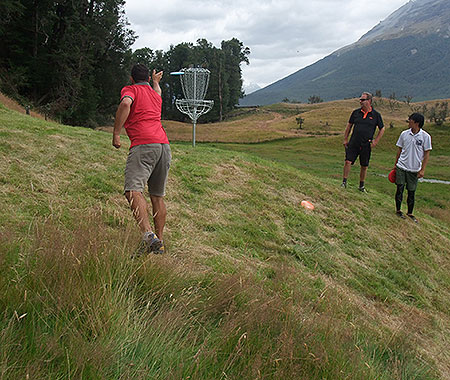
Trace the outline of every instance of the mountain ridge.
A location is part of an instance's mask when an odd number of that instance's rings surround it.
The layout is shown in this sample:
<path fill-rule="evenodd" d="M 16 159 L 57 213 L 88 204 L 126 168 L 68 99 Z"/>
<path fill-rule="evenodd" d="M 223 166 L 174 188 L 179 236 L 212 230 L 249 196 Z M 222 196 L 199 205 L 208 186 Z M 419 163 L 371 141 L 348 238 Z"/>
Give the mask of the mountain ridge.
<path fill-rule="evenodd" d="M 450 25 L 447 24 L 450 17 L 450 9 L 444 0 L 425 0 L 417 1 L 411 0 L 382 21 L 359 39 L 357 43 L 364 43 L 375 39 L 380 36 L 385 38 L 415 33 L 428 34 L 433 33 L 438 34 L 446 38 L 450 38 Z"/>
<path fill-rule="evenodd" d="M 450 73 L 447 62 L 450 58 L 450 2 L 443 0 L 411 1 L 398 9 L 355 42 L 336 51 L 316 62 L 274 83 L 243 98 L 240 105 L 261 105 L 279 102 L 287 98 L 291 101 L 306 102 L 311 95 L 318 95 L 324 100 L 334 100 L 357 96 L 363 91 L 382 91 L 384 95 L 411 96 L 417 101 L 441 98 L 447 98 L 450 94 L 450 86 L 446 84 Z"/>

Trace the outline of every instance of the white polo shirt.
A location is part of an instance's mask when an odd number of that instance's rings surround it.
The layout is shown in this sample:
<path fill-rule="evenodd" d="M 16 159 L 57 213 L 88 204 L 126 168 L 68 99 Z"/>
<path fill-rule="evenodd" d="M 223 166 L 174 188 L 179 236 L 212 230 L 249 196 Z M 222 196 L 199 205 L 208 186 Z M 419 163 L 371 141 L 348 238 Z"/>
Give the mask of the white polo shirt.
<path fill-rule="evenodd" d="M 431 136 L 421 128 L 417 134 L 412 133 L 412 129 L 408 129 L 401 133 L 396 145 L 402 149 L 397 165 L 399 168 L 409 172 L 419 172 L 421 169 L 424 156 L 424 152 L 432 149 L 431 140 Z"/>

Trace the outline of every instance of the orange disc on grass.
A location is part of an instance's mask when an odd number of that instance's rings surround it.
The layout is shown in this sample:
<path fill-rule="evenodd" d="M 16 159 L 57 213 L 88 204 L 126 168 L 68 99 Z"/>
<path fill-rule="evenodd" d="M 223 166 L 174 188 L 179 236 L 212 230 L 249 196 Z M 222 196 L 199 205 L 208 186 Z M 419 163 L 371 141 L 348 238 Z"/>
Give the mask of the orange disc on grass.
<path fill-rule="evenodd" d="M 304 200 L 302 201 L 301 202 L 301 206 L 302 206 L 306 209 L 312 210 L 314 209 L 314 205 L 311 202 Z"/>

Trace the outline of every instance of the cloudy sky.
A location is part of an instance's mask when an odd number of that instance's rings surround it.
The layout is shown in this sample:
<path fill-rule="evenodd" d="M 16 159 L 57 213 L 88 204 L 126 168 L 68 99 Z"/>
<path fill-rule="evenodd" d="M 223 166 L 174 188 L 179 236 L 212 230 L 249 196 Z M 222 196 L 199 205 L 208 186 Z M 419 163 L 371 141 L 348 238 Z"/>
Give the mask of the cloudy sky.
<path fill-rule="evenodd" d="M 251 50 L 250 65 L 242 65 L 244 85 L 248 93 L 256 85 L 264 87 L 315 62 L 342 47 L 356 41 L 364 34 L 394 11 L 409 1 L 406 0 L 225 0 L 126 0 L 126 13 L 131 28 L 139 36 L 132 49 L 148 47 L 154 50 L 168 50 L 170 45 L 176 45 L 182 42 L 193 42 L 202 37 L 219 47 L 222 40 L 228 40 L 235 37 Z"/>

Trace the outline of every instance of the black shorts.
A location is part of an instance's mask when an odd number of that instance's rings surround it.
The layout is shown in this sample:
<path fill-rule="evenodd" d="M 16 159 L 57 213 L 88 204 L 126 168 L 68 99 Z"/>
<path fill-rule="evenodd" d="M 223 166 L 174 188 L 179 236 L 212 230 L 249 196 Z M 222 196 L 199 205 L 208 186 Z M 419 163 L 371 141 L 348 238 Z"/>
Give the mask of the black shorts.
<path fill-rule="evenodd" d="M 353 165 L 359 155 L 360 165 L 363 166 L 369 166 L 369 162 L 371 154 L 371 147 L 370 143 L 364 143 L 364 144 L 357 146 L 359 145 L 348 145 L 346 149 L 346 155 L 345 159 L 346 161 L 350 161 Z"/>

